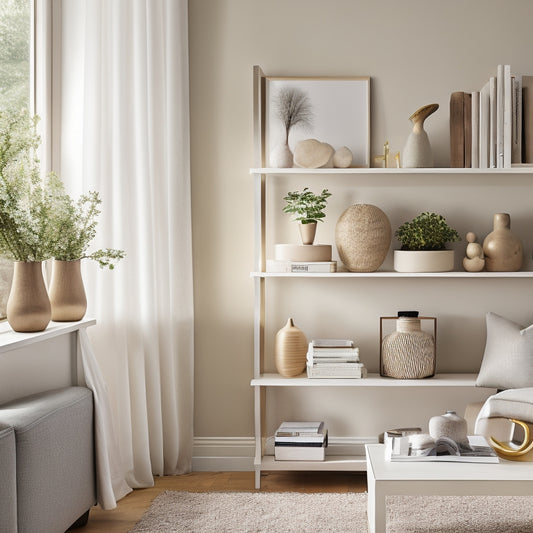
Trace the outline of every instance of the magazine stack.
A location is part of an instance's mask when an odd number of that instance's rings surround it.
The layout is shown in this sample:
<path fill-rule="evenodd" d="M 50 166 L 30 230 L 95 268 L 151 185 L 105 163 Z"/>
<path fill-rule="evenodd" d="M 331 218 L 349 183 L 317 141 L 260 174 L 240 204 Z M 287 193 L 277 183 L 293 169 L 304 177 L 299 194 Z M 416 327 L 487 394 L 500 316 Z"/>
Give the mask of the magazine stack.
<path fill-rule="evenodd" d="M 307 354 L 307 374 L 309 378 L 363 378 L 367 376 L 367 371 L 363 363 L 360 362 L 359 355 L 359 348 L 355 346 L 353 340 L 335 339 L 318 339 L 310 341 Z"/>
<path fill-rule="evenodd" d="M 274 439 L 275 460 L 302 461 L 324 461 L 325 457 L 325 449 L 328 443 L 328 433 L 323 421 L 319 422 L 283 422 L 276 431 Z"/>

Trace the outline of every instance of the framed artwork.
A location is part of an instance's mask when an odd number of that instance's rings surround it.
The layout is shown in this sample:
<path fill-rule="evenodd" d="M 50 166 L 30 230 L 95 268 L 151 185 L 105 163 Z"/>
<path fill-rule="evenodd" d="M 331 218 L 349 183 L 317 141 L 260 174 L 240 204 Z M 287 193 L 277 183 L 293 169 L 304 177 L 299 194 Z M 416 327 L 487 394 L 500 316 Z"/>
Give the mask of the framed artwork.
<path fill-rule="evenodd" d="M 284 141 L 286 135 L 283 123 L 279 118 L 278 107 L 280 90 L 297 89 L 305 97 L 309 118 L 304 124 L 298 124 L 291 128 L 289 136 L 289 146 L 292 150 L 299 141 L 306 139 L 314 139 L 329 144 L 336 150 L 344 146 L 348 147 L 353 155 L 352 167 L 370 167 L 370 77 L 267 77 L 265 91 L 266 108 L 265 125 L 265 153 L 268 161 L 273 148 Z"/>

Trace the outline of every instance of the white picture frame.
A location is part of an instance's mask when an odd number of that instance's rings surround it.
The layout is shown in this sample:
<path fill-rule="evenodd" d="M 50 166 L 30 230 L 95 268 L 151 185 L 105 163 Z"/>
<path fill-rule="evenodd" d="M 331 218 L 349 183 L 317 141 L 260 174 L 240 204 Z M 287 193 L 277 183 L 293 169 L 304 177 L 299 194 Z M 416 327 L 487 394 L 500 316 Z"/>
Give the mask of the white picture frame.
<path fill-rule="evenodd" d="M 270 154 L 274 147 L 285 140 L 284 126 L 276 115 L 275 96 L 282 86 L 300 88 L 306 95 L 311 107 L 313 116 L 312 125 L 307 128 L 295 127 L 290 131 L 289 146 L 292 151 L 299 141 L 312 138 L 329 144 L 336 150 L 344 146 L 348 147 L 353 155 L 352 168 L 370 168 L 370 76 L 338 77 L 279 77 L 267 76 L 265 90 L 266 109 L 265 118 L 265 154 L 268 162 L 270 158 Z"/>

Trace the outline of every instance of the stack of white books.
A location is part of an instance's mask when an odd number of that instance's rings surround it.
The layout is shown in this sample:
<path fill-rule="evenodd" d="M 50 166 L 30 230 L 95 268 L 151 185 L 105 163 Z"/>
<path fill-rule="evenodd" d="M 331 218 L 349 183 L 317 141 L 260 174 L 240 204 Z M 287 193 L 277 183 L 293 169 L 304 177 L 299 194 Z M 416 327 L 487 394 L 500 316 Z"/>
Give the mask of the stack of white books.
<path fill-rule="evenodd" d="M 335 339 L 318 339 L 310 341 L 307 354 L 307 374 L 309 378 L 363 378 L 367 376 L 367 371 L 363 363 L 360 362 L 359 355 L 359 348 L 355 346 L 353 340 Z"/>
<path fill-rule="evenodd" d="M 324 461 L 325 457 L 325 449 L 328 443 L 328 433 L 323 421 L 319 422 L 283 422 L 276 431 L 274 438 L 275 460 L 307 461 Z"/>

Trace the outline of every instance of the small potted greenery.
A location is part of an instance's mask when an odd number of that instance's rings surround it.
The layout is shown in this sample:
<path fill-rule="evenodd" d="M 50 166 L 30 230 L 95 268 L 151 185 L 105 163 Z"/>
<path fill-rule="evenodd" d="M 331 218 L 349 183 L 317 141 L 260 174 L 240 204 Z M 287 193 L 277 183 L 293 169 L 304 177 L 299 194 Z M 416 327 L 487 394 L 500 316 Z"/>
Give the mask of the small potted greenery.
<path fill-rule="evenodd" d="M 302 244 L 313 244 L 316 232 L 317 222 L 322 221 L 325 217 L 324 210 L 327 204 L 327 199 L 332 195 L 326 188 L 318 195 L 315 194 L 306 187 L 301 191 L 289 192 L 283 199 L 288 203 L 283 209 L 284 212 L 293 215 L 293 220 L 299 222 L 299 228 Z"/>
<path fill-rule="evenodd" d="M 457 231 L 449 226 L 443 216 L 432 212 L 423 212 L 412 220 L 401 225 L 394 234 L 402 245 L 400 250 L 394 250 L 394 269 L 399 272 L 441 272 L 454 270 L 454 250 L 446 250 L 446 244 L 461 240 Z"/>
<path fill-rule="evenodd" d="M 54 179 L 52 192 L 54 209 L 51 215 L 52 236 L 50 244 L 51 255 L 54 259 L 49 291 L 53 321 L 76 321 L 82 319 L 85 313 L 87 303 L 81 275 L 81 259 L 90 259 L 96 261 L 101 268 L 114 269 L 115 263 L 125 256 L 124 250 L 107 248 L 98 250 L 91 253 L 87 251 L 96 234 L 97 218 L 100 213 L 101 200 L 98 192 L 94 191 L 82 195 L 75 201 L 66 193 L 63 183 L 58 179 Z"/>

